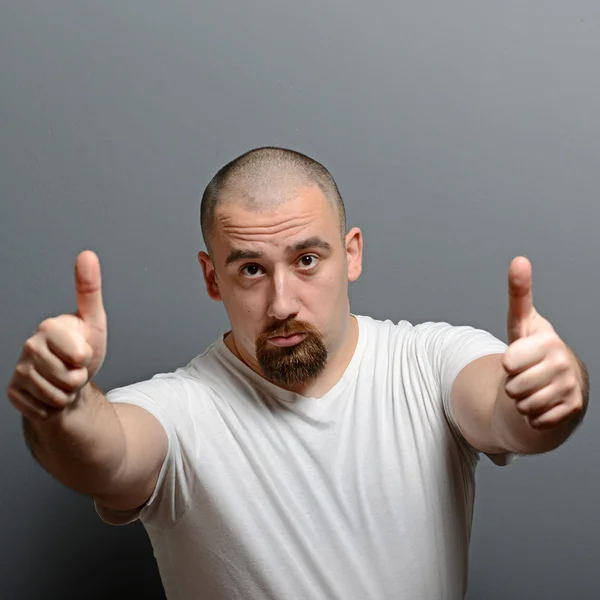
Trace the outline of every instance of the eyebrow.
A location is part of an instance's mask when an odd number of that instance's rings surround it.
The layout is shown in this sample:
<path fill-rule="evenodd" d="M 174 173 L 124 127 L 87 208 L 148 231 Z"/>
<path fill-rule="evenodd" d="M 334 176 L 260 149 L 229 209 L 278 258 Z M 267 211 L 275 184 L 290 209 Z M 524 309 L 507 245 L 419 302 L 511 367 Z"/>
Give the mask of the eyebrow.
<path fill-rule="evenodd" d="M 225 266 L 228 266 L 233 263 L 241 260 L 254 259 L 260 258 L 263 254 L 261 252 L 248 250 L 234 249 L 228 255 L 225 262 Z"/>
<path fill-rule="evenodd" d="M 317 236 L 313 236 L 286 248 L 286 252 L 296 252 L 313 248 L 319 248 L 327 252 L 332 252 L 332 246 L 328 242 Z"/>
<path fill-rule="evenodd" d="M 286 246 L 286 253 L 290 253 L 297 252 L 314 248 L 318 248 L 326 252 L 330 253 L 333 248 L 328 242 L 317 236 L 313 236 L 290 246 Z M 245 249 L 233 249 L 228 255 L 224 264 L 228 266 L 233 263 L 241 260 L 256 259 L 263 257 L 263 252 Z"/>

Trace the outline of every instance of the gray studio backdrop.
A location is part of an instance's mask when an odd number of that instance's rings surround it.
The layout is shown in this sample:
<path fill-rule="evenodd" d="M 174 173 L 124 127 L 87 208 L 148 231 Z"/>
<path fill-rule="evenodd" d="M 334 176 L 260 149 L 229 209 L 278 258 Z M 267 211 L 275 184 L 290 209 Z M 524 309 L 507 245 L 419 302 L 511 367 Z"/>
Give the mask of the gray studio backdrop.
<path fill-rule="evenodd" d="M 251 147 L 270 144 L 292 147 L 323 161 L 336 177 L 347 204 L 350 224 L 362 226 L 365 237 L 365 270 L 351 290 L 354 312 L 413 322 L 440 320 L 483 327 L 505 340 L 506 274 L 511 257 L 524 252 L 534 265 L 534 295 L 538 308 L 587 362 L 594 381 L 600 371 L 598 351 L 599 259 L 600 87 L 600 3 L 596 1 L 454 1 L 263 0 L 254 2 L 4 0 L 0 2 L 0 291 L 3 340 L 0 357 L 0 379 L 7 384 L 22 344 L 44 317 L 74 310 L 73 261 L 80 249 L 91 248 L 101 256 L 109 331 L 108 358 L 97 380 L 106 389 L 184 365 L 228 326 L 223 308 L 207 299 L 195 256 L 201 245 L 198 222 L 199 195 L 214 172 L 228 160 Z M 586 423 L 572 440 L 551 455 L 523 459 L 503 470 L 481 460 L 471 555 L 469 600 L 599 599 L 598 559 L 600 549 L 599 416 L 593 401 Z M 141 524 L 112 529 L 96 518 L 90 501 L 58 485 L 32 461 L 22 441 L 19 417 L 6 400 L 0 404 L 0 597 L 4 599 L 163 598 L 150 546 Z"/>

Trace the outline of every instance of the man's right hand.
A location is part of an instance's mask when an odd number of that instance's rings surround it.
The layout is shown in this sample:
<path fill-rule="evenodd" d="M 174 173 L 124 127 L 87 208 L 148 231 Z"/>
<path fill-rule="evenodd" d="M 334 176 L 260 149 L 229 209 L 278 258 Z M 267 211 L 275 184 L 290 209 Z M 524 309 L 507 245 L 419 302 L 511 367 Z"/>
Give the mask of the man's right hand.
<path fill-rule="evenodd" d="M 77 309 L 76 314 L 66 314 L 44 320 L 39 326 L 35 334 L 26 341 L 7 390 L 8 397 L 15 408 L 30 420 L 43 420 L 73 404 L 82 389 L 99 370 L 105 358 L 107 341 L 107 320 L 102 299 L 100 262 L 97 256 L 91 251 L 84 251 L 77 257 L 75 265 L 75 281 Z"/>

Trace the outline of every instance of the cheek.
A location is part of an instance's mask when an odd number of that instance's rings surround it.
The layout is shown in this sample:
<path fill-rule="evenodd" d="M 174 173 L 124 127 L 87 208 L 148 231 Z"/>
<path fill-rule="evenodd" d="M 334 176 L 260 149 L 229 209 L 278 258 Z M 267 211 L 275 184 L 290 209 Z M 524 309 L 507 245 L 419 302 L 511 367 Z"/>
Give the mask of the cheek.
<path fill-rule="evenodd" d="M 337 276 L 337 274 L 331 274 L 317 282 L 307 290 L 305 296 L 309 309 L 316 317 L 321 316 L 325 323 L 330 319 L 329 315 L 338 312 L 340 306 L 345 300 L 347 296 L 347 291 L 345 287 L 345 281 Z"/>
<path fill-rule="evenodd" d="M 235 321 L 244 328 L 252 328 L 262 322 L 265 311 L 263 297 L 259 289 L 246 290 L 238 289 L 233 289 L 223 300 L 226 309 L 231 319 Z"/>
<path fill-rule="evenodd" d="M 328 298 L 330 303 L 338 302 L 341 297 L 345 297 L 347 293 L 347 276 L 345 272 L 341 273 L 337 271 L 335 273 L 328 277 L 324 283 L 325 293 Z"/>

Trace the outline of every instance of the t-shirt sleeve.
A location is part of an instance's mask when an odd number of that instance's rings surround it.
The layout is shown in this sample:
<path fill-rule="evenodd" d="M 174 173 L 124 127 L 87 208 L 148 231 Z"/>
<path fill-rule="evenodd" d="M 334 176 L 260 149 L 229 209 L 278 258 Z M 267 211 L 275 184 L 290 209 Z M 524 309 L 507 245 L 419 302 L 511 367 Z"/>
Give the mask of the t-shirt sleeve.
<path fill-rule="evenodd" d="M 113 525 L 125 525 L 139 519 L 143 522 L 159 528 L 166 528 L 175 524 L 181 517 L 190 503 L 193 492 L 194 478 L 193 466 L 197 458 L 199 440 L 195 432 L 186 388 L 180 377 L 173 374 L 159 374 L 149 380 L 114 389 L 105 394 L 110 403 L 125 403 L 137 406 L 147 411 L 155 417 L 165 430 L 168 442 L 167 453 L 160 470 L 158 480 L 151 496 L 145 504 L 131 511 L 117 511 L 108 509 L 95 502 L 95 508 L 98 515 L 106 522 Z"/>
<path fill-rule="evenodd" d="M 454 432 L 464 440 L 459 426 L 452 413 L 450 402 L 450 397 L 453 384 L 460 371 L 471 362 L 486 355 L 497 354 L 503 354 L 507 348 L 507 344 L 486 331 L 468 326 L 453 326 L 447 323 L 426 323 L 420 326 L 425 339 L 429 361 L 432 366 L 434 375 L 439 386 L 445 416 Z M 508 464 L 514 459 L 515 455 L 506 453 L 504 454 L 486 454 L 492 462 L 500 466 Z"/>

